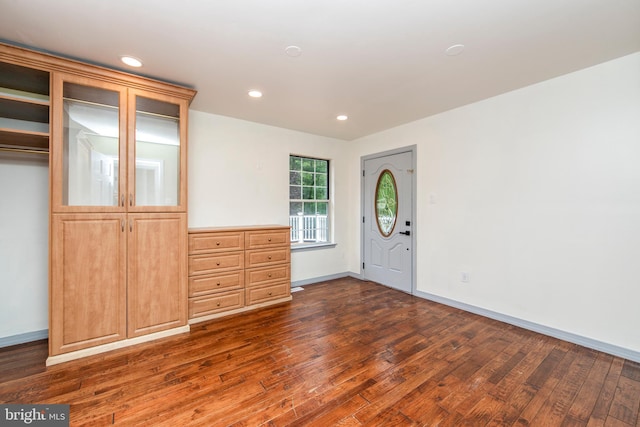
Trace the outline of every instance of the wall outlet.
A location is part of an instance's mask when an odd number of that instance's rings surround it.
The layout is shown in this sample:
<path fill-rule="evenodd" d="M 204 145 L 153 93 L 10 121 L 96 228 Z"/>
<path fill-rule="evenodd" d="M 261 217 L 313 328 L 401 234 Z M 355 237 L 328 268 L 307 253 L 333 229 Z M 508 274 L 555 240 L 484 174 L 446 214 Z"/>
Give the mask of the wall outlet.
<path fill-rule="evenodd" d="M 470 277 L 468 272 L 461 272 L 461 279 L 460 279 L 462 283 L 468 283 L 470 281 Z"/>

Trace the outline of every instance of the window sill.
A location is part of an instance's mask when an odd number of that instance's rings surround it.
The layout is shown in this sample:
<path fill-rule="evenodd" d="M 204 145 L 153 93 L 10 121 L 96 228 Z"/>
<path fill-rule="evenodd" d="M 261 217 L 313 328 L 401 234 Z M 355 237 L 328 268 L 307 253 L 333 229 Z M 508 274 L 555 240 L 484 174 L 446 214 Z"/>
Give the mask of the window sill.
<path fill-rule="evenodd" d="M 291 242 L 291 252 L 298 251 L 314 250 L 323 249 L 333 248 L 338 244 L 332 242 L 312 243 L 295 243 Z"/>

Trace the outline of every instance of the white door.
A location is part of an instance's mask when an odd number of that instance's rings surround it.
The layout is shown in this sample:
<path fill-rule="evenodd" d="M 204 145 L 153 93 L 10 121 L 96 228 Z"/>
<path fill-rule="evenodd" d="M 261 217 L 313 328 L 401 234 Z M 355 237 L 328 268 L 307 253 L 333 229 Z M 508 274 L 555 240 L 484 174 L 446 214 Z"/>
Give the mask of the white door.
<path fill-rule="evenodd" d="M 363 210 L 363 278 L 412 294 L 413 233 L 412 229 L 413 159 L 410 151 L 373 158 L 365 159 L 364 163 Z"/>

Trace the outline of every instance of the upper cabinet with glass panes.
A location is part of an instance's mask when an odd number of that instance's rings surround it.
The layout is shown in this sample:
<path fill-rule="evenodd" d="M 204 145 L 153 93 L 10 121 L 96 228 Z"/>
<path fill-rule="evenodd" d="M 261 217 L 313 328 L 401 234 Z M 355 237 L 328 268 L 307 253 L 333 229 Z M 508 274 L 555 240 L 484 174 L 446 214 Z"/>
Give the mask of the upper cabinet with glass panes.
<path fill-rule="evenodd" d="M 52 181 L 52 205 L 54 212 L 174 212 L 186 211 L 186 119 L 188 100 L 180 97 L 130 88 L 125 85 L 60 73 L 54 73 L 52 168 L 52 176 L 61 178 Z"/>

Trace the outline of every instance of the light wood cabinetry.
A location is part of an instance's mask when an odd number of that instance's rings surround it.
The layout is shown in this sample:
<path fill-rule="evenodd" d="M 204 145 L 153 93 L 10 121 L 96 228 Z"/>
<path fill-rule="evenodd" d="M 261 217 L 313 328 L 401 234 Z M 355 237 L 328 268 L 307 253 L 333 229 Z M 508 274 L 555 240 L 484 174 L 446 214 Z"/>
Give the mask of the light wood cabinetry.
<path fill-rule="evenodd" d="M 50 262 L 51 280 L 50 298 L 55 304 L 50 308 L 49 343 L 54 355 L 125 339 L 127 335 L 126 322 L 127 286 L 126 276 L 127 268 L 127 251 L 124 215 L 113 214 L 71 214 L 53 215 L 51 221 L 51 255 Z"/>
<path fill-rule="evenodd" d="M 49 364 L 108 349 L 187 330 L 187 129 L 188 107 L 195 90 L 0 43 L 0 149 L 49 151 L 50 191 Z"/>
<path fill-rule="evenodd" d="M 49 85 L 50 73 L 44 70 L 31 68 L 11 63 L 7 62 L 0 62 L 0 147 L 19 150 L 24 149 L 47 152 L 49 145 Z M 6 58 L 7 61 L 12 58 Z"/>
<path fill-rule="evenodd" d="M 185 325 L 187 320 L 187 261 L 187 218 L 185 213 L 155 213 L 151 214 L 129 214 L 128 247 L 128 283 L 133 285 L 128 287 L 128 337 L 135 337 Z"/>
<path fill-rule="evenodd" d="M 259 307 L 291 300 L 290 289 L 290 254 L 289 227 L 280 226 L 250 227 L 202 228 L 189 230 L 189 312 L 190 324 Z"/>

